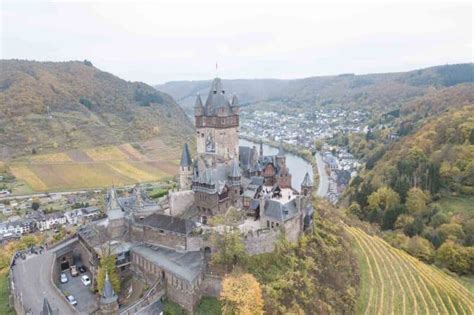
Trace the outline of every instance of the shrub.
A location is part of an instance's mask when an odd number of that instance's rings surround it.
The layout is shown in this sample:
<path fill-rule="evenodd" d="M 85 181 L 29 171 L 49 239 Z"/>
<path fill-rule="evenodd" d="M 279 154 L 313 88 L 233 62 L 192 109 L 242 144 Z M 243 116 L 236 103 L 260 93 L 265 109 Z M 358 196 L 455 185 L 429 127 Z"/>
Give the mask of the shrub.
<path fill-rule="evenodd" d="M 414 236 L 408 241 L 406 249 L 408 253 L 428 263 L 432 263 L 433 262 L 434 254 L 435 252 L 432 244 L 427 240 L 423 238 L 418 236 Z"/>
<path fill-rule="evenodd" d="M 472 264 L 472 250 L 457 244 L 450 240 L 443 243 L 437 251 L 436 256 L 437 261 L 443 266 L 454 272 L 461 274 L 466 274 L 471 270 Z"/>

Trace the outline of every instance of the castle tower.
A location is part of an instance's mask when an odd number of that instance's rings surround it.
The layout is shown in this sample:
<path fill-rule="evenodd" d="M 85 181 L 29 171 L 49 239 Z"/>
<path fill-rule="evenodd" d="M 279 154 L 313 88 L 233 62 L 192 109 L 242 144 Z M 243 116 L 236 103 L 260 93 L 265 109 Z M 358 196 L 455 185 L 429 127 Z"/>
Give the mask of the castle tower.
<path fill-rule="evenodd" d="M 301 194 L 304 196 L 309 196 L 312 194 L 313 190 L 313 185 L 312 181 L 308 172 L 305 175 L 303 182 L 301 184 Z"/>
<path fill-rule="evenodd" d="M 118 297 L 115 293 L 109 278 L 108 273 L 106 273 L 102 294 L 100 298 L 99 304 L 99 314 L 106 315 L 118 314 L 119 306 L 118 301 Z"/>
<path fill-rule="evenodd" d="M 187 144 L 184 144 L 184 145 L 181 158 L 180 167 L 179 178 L 180 176 L 180 189 L 183 190 L 189 190 L 191 189 L 192 179 L 193 172 L 192 161 Z"/>
<path fill-rule="evenodd" d="M 197 152 L 199 155 L 204 154 L 214 154 L 224 158 L 228 163 L 239 156 L 239 106 L 237 97 L 234 95 L 231 102 L 228 101 L 220 78 L 215 78 L 210 89 L 205 105 L 203 105 L 200 96 L 197 97 L 195 105 L 195 120 L 197 143 Z"/>

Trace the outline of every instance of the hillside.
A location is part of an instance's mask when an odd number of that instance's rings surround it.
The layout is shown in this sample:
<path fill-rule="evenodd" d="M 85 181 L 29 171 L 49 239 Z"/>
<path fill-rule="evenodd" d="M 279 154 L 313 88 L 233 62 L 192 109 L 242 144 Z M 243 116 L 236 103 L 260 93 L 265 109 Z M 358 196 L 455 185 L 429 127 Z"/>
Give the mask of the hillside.
<path fill-rule="evenodd" d="M 256 79 L 242 80 L 223 80 L 228 92 L 238 94 L 239 98 L 243 104 L 254 104 L 254 109 L 266 109 L 283 104 L 296 107 L 312 105 L 339 105 L 356 108 L 364 107 L 373 110 L 385 110 L 397 108 L 407 101 L 422 95 L 435 88 L 449 87 L 464 82 L 473 82 L 474 64 L 459 64 L 434 67 L 406 72 L 362 75 L 346 74 L 335 76 L 325 76 L 291 80 Z M 206 95 L 210 81 L 178 81 L 155 86 L 158 90 L 171 94 L 189 115 L 191 114 L 196 94 Z"/>
<path fill-rule="evenodd" d="M 158 137 L 169 147 L 180 147 L 184 141 L 191 139 L 193 133 L 191 124 L 182 110 L 169 95 L 157 91 L 144 83 L 136 82 L 128 82 L 96 68 L 89 62 L 39 62 L 19 60 L 0 60 L 0 160 L 35 153 L 45 153 L 92 147 L 141 141 Z"/>
<path fill-rule="evenodd" d="M 430 266 L 391 246 L 377 236 L 372 236 L 358 228 L 346 226 L 346 231 L 352 236 L 355 249 L 358 253 L 361 278 L 361 287 L 356 314 L 472 314 L 474 310 L 474 295 L 456 279 L 448 275 L 435 267 Z"/>

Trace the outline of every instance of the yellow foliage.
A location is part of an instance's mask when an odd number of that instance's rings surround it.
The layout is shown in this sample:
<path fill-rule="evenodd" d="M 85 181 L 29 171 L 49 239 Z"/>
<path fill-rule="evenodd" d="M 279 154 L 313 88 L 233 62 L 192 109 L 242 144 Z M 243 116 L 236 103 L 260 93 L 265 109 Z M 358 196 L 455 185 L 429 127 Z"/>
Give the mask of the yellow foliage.
<path fill-rule="evenodd" d="M 224 278 L 222 285 L 222 290 L 220 295 L 220 299 L 222 303 L 222 310 L 223 314 L 254 315 L 258 315 L 263 314 L 263 299 L 260 285 L 253 275 L 249 274 L 243 274 L 241 275 L 230 275 Z"/>

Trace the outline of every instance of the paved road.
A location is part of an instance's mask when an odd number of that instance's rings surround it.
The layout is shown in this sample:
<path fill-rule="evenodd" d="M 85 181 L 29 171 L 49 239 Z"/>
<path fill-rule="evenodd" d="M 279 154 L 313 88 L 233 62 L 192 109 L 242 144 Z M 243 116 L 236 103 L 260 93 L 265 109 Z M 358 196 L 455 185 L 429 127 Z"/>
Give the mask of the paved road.
<path fill-rule="evenodd" d="M 319 186 L 317 191 L 317 195 L 320 197 L 324 197 L 327 195 L 329 187 L 329 182 L 326 170 L 325 169 L 325 164 L 321 156 L 318 151 L 316 154 L 316 159 L 319 176 Z"/>
<path fill-rule="evenodd" d="M 73 239 L 51 250 L 46 250 L 43 254 L 37 255 L 31 255 L 25 260 L 17 259 L 16 264 L 13 268 L 13 277 L 15 285 L 15 291 L 21 294 L 25 307 L 30 309 L 34 315 L 39 314 L 42 308 L 44 296 L 47 298 L 53 310 L 59 310 L 59 314 L 75 314 L 64 297 L 56 290 L 51 281 L 51 269 L 53 265 L 53 252 L 66 246 L 77 239 Z"/>

